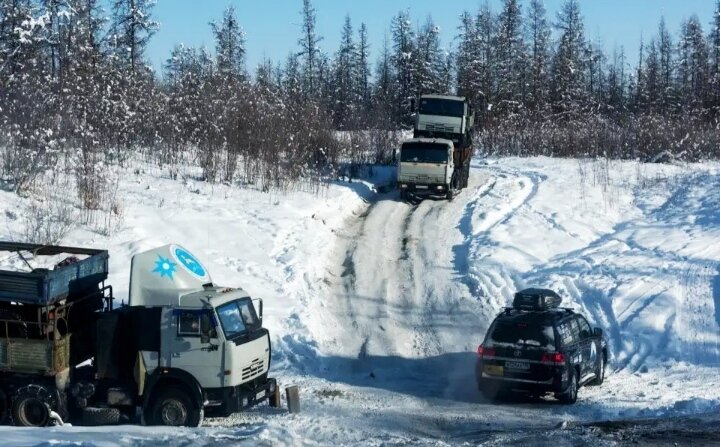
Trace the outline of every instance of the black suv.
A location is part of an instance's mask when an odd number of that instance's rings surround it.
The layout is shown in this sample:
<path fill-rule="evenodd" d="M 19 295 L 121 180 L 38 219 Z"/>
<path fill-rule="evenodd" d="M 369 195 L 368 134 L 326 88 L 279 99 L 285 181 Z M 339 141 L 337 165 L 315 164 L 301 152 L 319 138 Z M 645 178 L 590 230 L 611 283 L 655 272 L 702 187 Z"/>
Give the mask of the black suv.
<path fill-rule="evenodd" d="M 577 399 L 578 388 L 586 384 L 599 385 L 603 382 L 608 353 L 606 343 L 601 328 L 592 329 L 585 318 L 569 309 L 559 307 L 562 298 L 553 291 L 545 289 L 526 289 L 515 294 L 512 307 L 506 309 L 495 318 L 477 352 L 476 376 L 479 389 L 485 398 L 494 399 L 502 392 L 515 391 L 537 396 L 552 392 L 562 403 L 573 404 Z"/>

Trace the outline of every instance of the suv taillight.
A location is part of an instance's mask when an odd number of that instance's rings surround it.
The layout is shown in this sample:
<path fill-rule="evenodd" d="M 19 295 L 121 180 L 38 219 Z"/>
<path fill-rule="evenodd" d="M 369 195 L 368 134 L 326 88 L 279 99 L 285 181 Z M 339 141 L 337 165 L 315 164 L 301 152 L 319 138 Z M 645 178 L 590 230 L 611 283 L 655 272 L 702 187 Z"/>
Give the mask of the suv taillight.
<path fill-rule="evenodd" d="M 565 358 L 564 354 L 560 352 L 555 352 L 557 353 L 544 353 L 542 356 L 541 360 L 543 363 L 564 364 L 565 362 Z"/>
<path fill-rule="evenodd" d="M 477 355 L 482 358 L 489 357 L 494 357 L 495 355 L 495 349 L 491 348 L 484 347 L 483 345 L 479 345 L 477 351 Z"/>

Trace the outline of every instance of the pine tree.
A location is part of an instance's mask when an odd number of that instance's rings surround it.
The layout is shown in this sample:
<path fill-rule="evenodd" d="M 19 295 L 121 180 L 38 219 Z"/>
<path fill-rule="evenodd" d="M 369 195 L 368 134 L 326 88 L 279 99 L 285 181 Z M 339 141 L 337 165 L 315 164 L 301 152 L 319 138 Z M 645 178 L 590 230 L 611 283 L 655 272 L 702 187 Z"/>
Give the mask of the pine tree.
<path fill-rule="evenodd" d="M 358 34 L 358 42 L 356 50 L 353 56 L 353 77 L 354 95 L 358 104 L 363 108 L 367 110 L 370 105 L 371 88 L 370 87 L 370 47 L 368 39 L 368 32 L 365 23 L 361 23 Z"/>
<path fill-rule="evenodd" d="M 612 63 L 609 68 L 608 73 L 608 77 L 606 99 L 608 105 L 617 113 L 625 110 L 626 106 L 626 93 L 628 89 L 628 84 L 626 68 L 626 60 L 624 47 L 615 48 L 613 54 Z"/>
<path fill-rule="evenodd" d="M 477 106 L 476 110 L 483 111 L 482 104 L 491 104 L 494 99 L 492 92 L 495 79 L 493 71 L 495 53 L 493 47 L 493 42 L 495 30 L 495 21 L 488 2 L 484 2 L 474 17 L 466 12 L 461 15 L 461 24 L 459 28 L 460 32 L 458 38 L 459 42 L 456 59 L 458 93 L 469 98 Z"/>
<path fill-rule="evenodd" d="M 30 0 L 0 0 L 0 76 L 4 79 L 14 76 L 37 54 L 39 37 L 37 27 L 27 25 L 34 17 L 36 10 Z"/>
<path fill-rule="evenodd" d="M 446 53 L 441 49 L 439 37 L 440 30 L 434 23 L 431 17 L 428 17 L 425 24 L 420 30 L 417 36 L 416 51 L 416 90 L 414 96 L 419 97 L 420 94 L 432 93 L 444 94 L 449 92 L 449 85 L 445 84 L 443 78 L 445 70 L 446 58 Z"/>
<path fill-rule="evenodd" d="M 549 77 L 550 41 L 551 31 L 546 16 L 546 10 L 542 0 L 531 0 L 530 4 L 526 29 L 526 38 L 529 44 L 530 64 L 528 103 L 531 107 L 541 109 L 546 103 L 549 97 Z"/>
<path fill-rule="evenodd" d="M 399 123 L 410 124 L 412 111 L 411 104 L 418 90 L 417 85 L 417 52 L 415 46 L 415 34 L 412 29 L 409 12 L 405 10 L 400 12 L 393 18 L 391 26 L 394 52 L 391 59 L 394 73 L 396 77 L 397 86 L 395 102 L 395 118 Z"/>
<path fill-rule="evenodd" d="M 640 105 L 642 110 L 656 111 L 659 105 L 662 96 L 661 81 L 661 73 L 660 60 L 656 42 L 653 38 L 648 46 L 647 56 L 644 62 L 644 91 L 640 94 L 646 103 Z"/>
<path fill-rule="evenodd" d="M 154 0 L 113 0 L 113 20 L 111 28 L 112 42 L 116 55 L 121 62 L 122 66 L 127 68 L 134 74 L 138 72 L 143 64 L 145 50 L 150 39 L 158 29 L 159 24 L 151 19 L 151 11 L 154 5 Z"/>
<path fill-rule="evenodd" d="M 714 14 L 714 18 L 711 27 L 710 35 L 708 41 L 710 45 L 711 60 L 710 65 L 710 74 L 709 88 L 710 96 L 708 100 L 710 106 L 716 108 L 716 113 L 720 113 L 720 0 L 718 0 Z"/>
<path fill-rule="evenodd" d="M 353 31 L 350 17 L 347 15 L 343 26 L 339 49 L 334 63 L 335 69 L 335 75 L 333 93 L 333 107 L 335 124 L 342 130 L 347 125 L 356 102 L 353 93 L 355 89 L 353 72 L 356 70 L 354 66 L 356 49 L 353 37 Z"/>
<path fill-rule="evenodd" d="M 221 24 L 212 21 L 211 25 L 216 41 L 216 65 L 220 74 L 226 77 L 240 78 L 245 76 L 245 35 L 237 19 L 234 7 L 229 5 L 224 12 Z"/>
<path fill-rule="evenodd" d="M 668 30 L 664 17 L 661 17 L 658 32 L 658 45 L 660 78 L 659 79 L 659 89 L 661 93 L 661 100 L 663 108 L 667 110 L 675 100 L 674 83 L 674 58 L 673 60 L 674 46 L 671 35 Z"/>
<path fill-rule="evenodd" d="M 297 56 L 302 56 L 304 62 L 302 68 L 303 72 L 302 79 L 304 93 L 312 97 L 317 97 L 316 84 L 317 84 L 319 59 L 322 54 L 318 45 L 322 38 L 317 36 L 316 27 L 316 11 L 309 0 L 303 0 L 303 8 L 301 12 L 302 19 L 301 32 L 301 36 L 298 42 L 301 50 Z"/>
<path fill-rule="evenodd" d="M 392 57 L 386 36 L 383 43 L 383 47 L 375 69 L 375 97 L 386 100 L 395 96 L 394 88 L 397 85 L 393 83 L 394 76 L 392 69 Z"/>
<path fill-rule="evenodd" d="M 636 108 L 639 109 L 643 107 L 647 102 L 646 91 L 646 74 L 643 67 L 645 46 L 642 34 L 641 33 L 638 58 L 635 76 L 635 84 L 633 101 Z"/>
<path fill-rule="evenodd" d="M 708 50 L 701 24 L 697 16 L 693 16 L 683 24 L 678 50 L 679 50 L 678 85 L 683 98 L 683 104 L 687 107 L 697 107 L 701 106 L 708 88 Z"/>
<path fill-rule="evenodd" d="M 553 61 L 553 74 L 552 99 L 556 107 L 562 110 L 578 109 L 586 105 L 587 93 L 585 87 L 586 83 L 587 59 L 588 52 L 584 32 L 584 26 L 580 11 L 578 0 L 567 0 L 558 14 L 558 22 L 556 26 L 561 33 L 558 48 Z"/>
<path fill-rule="evenodd" d="M 497 63 L 495 73 L 497 81 L 497 101 L 509 103 L 514 108 L 523 103 L 525 96 L 525 78 L 527 63 L 526 49 L 523 38 L 522 19 L 522 12 L 520 7 L 519 0 L 503 0 L 503 8 L 498 18 L 498 25 L 496 41 Z"/>
<path fill-rule="evenodd" d="M 607 84 L 607 75 L 606 71 L 607 59 L 603 49 L 602 41 L 588 42 L 588 56 L 587 61 L 588 65 L 587 82 L 587 90 L 593 101 L 593 106 L 604 103 Z"/>

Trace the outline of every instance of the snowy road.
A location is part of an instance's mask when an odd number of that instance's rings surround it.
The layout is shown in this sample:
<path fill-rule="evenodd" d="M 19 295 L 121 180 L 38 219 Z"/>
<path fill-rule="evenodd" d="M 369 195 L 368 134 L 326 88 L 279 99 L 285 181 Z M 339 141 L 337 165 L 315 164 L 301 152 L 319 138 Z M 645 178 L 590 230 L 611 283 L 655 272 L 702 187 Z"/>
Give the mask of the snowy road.
<path fill-rule="evenodd" d="M 15 445 L 85 442 L 100 445 L 175 445 L 179 439 L 191 444 L 304 445 L 388 445 L 527 444 L 529 440 L 544 439 L 548 445 L 597 444 L 597 421 L 692 416 L 720 410 L 720 166 L 716 164 L 679 166 L 540 158 L 506 158 L 474 163 L 470 186 L 452 201 L 425 201 L 415 206 L 400 202 L 397 192 L 378 194 L 370 182 L 333 184 L 319 195 L 303 192 L 274 196 L 228 186 L 174 181 L 162 172 L 127 172 L 120 187 L 126 205 L 124 227 L 110 238 L 83 226 L 70 234 L 64 244 L 109 247 L 118 300 L 124 299 L 130 256 L 147 248 L 171 242 L 184 245 L 203 259 L 218 284 L 244 286 L 252 295 L 265 298 L 265 322 L 273 337 L 273 375 L 284 385 L 300 385 L 303 412 L 293 415 L 263 407 L 225 419 L 209 420 L 202 429 L 171 431 L 146 427 L 122 427 L 104 430 L 74 427 L 39 430 L 6 429 Z M 551 287 L 567 298 L 565 304 L 583 312 L 608 335 L 613 354 L 604 386 L 582 388 L 577 405 L 564 406 L 548 401 L 490 404 L 481 400 L 473 379 L 474 353 L 494 315 L 508 303 L 514 291 L 525 286 Z M 20 218 L 6 214 L 5 239 L 12 240 L 26 204 L 14 195 L 0 191 L 0 202 L 20 211 Z M 375 183 L 385 182 L 393 173 L 383 171 Z"/>
<path fill-rule="evenodd" d="M 717 280 L 720 251 L 717 215 L 708 215 L 708 204 L 718 204 L 717 174 L 688 174 L 674 168 L 643 167 L 567 161 L 548 167 L 545 160 L 513 161 L 474 166 L 470 187 L 452 202 L 425 201 L 415 206 L 400 202 L 395 193 L 380 196 L 347 221 L 339 233 L 325 274 L 315 291 L 317 303 L 309 313 L 323 313 L 322 321 L 309 330 L 317 343 L 316 376 L 333 383 L 342 383 L 364 398 L 333 399 L 324 406 L 360 405 L 378 416 L 364 419 L 364 430 L 349 421 L 344 422 L 363 433 L 395 433 L 395 440 L 454 442 L 487 439 L 486 429 L 511 430 L 521 427 L 551 428 L 567 420 L 579 423 L 613 419 L 674 416 L 707 412 L 719 409 L 720 396 L 717 369 L 720 364 L 718 324 L 714 311 L 718 290 Z M 569 299 L 565 304 L 581 310 L 607 332 L 613 350 L 608 380 L 602 388 L 583 388 L 579 404 L 568 408 L 551 402 L 484 403 L 477 393 L 473 376 L 474 352 L 496 312 L 508 303 L 514 290 L 533 285 L 553 287 Z M 343 414 L 333 409 L 334 418 Z"/>

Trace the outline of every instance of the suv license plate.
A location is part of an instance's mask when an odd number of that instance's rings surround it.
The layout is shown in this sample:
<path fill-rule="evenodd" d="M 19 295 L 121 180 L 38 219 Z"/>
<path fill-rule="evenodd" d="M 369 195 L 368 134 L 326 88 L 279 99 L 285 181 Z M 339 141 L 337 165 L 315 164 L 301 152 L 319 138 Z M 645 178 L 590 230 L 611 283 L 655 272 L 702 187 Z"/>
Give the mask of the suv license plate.
<path fill-rule="evenodd" d="M 264 390 L 256 394 L 256 400 L 259 400 L 265 397 L 265 392 Z"/>
<path fill-rule="evenodd" d="M 530 364 L 526 362 L 508 361 L 504 364 L 507 369 L 522 370 L 529 370 L 530 368 Z"/>
<path fill-rule="evenodd" d="M 484 372 L 487 374 L 497 376 L 502 376 L 503 374 L 503 366 L 497 365 L 484 365 Z"/>

